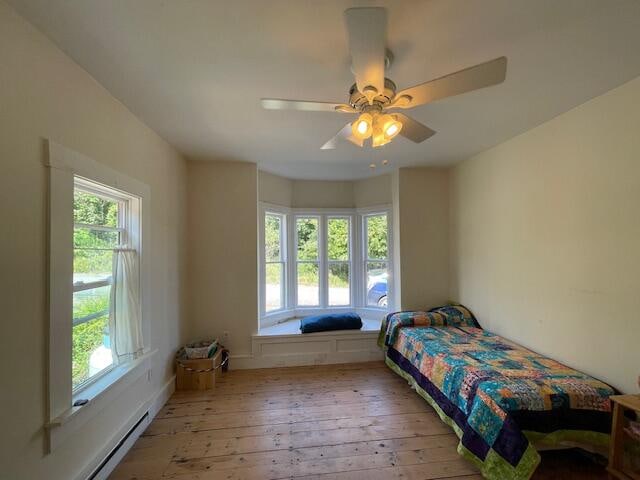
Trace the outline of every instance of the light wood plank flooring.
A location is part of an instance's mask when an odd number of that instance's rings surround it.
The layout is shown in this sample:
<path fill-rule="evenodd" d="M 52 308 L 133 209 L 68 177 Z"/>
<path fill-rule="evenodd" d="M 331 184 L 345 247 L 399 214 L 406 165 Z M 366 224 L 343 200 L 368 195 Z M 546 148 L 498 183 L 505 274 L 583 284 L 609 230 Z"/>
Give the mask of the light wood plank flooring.
<path fill-rule="evenodd" d="M 263 480 L 267 479 L 332 480 L 446 479 L 468 480 L 481 478 L 474 466 L 457 455 L 456 448 L 458 439 L 425 402 L 381 362 L 356 364 L 233 371 L 226 373 L 213 392 L 176 392 L 111 476 L 111 480 L 140 480 L 163 479 L 192 480 Z M 533 478 L 542 479 L 607 479 L 604 469 L 582 456 L 569 452 L 544 454 L 542 465 Z"/>

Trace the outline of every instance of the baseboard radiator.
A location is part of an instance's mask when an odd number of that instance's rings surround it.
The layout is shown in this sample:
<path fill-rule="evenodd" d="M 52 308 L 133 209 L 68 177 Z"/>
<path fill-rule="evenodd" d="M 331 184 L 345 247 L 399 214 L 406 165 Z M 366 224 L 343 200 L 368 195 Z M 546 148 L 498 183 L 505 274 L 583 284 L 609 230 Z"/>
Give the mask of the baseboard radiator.
<path fill-rule="evenodd" d="M 147 411 L 142 416 L 124 436 L 114 447 L 87 478 L 87 480 L 106 480 L 110 474 L 115 468 L 138 438 L 144 431 L 148 425 L 150 420 L 149 412 Z"/>

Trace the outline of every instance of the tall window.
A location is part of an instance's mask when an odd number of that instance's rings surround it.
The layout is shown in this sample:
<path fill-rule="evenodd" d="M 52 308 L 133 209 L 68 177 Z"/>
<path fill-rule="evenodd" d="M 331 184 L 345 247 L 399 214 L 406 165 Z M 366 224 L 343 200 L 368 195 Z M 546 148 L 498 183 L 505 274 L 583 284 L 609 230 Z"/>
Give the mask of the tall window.
<path fill-rule="evenodd" d="M 265 216 L 265 226 L 264 235 L 265 249 L 264 253 L 265 257 L 265 282 L 266 288 L 265 293 L 266 307 L 266 312 L 270 312 L 280 310 L 285 307 L 285 297 L 286 259 L 284 234 L 285 228 L 284 216 L 276 213 L 267 213 Z"/>
<path fill-rule="evenodd" d="M 351 230 L 349 217 L 329 217 L 327 220 L 327 249 L 328 293 L 328 306 L 347 306 L 351 304 L 350 285 L 351 257 L 350 246 Z"/>
<path fill-rule="evenodd" d="M 364 215 L 365 253 L 364 259 L 365 265 L 367 290 L 366 297 L 366 305 L 370 307 L 381 307 L 386 308 L 388 304 L 388 286 L 389 270 L 388 229 L 387 214 Z"/>
<path fill-rule="evenodd" d="M 319 217 L 296 218 L 296 255 L 297 305 L 302 306 L 320 306 L 320 266 L 319 243 Z"/>
<path fill-rule="evenodd" d="M 50 141 L 47 145 L 47 162 L 49 181 L 48 230 L 49 236 L 48 272 L 49 284 L 48 309 L 48 382 L 47 415 L 50 420 L 47 430 L 49 451 L 53 451 L 83 424 L 75 419 L 75 412 L 71 407 L 76 400 L 90 400 L 82 408 L 83 412 L 94 411 L 117 396 L 118 389 L 112 387 L 124 381 L 137 379 L 150 366 L 144 354 L 150 352 L 148 340 L 151 326 L 145 312 L 149 311 L 149 297 L 145 294 L 149 280 L 149 262 L 141 262 L 143 253 L 149 251 L 149 235 L 142 236 L 144 226 L 150 224 L 150 187 L 83 155 Z"/>
<path fill-rule="evenodd" d="M 114 360 L 111 349 L 111 341 L 109 321 L 110 297 L 112 285 L 112 271 L 115 250 L 127 242 L 126 220 L 128 213 L 128 202 L 122 198 L 111 195 L 103 189 L 92 188 L 87 181 L 76 180 L 73 205 L 74 223 L 73 248 L 73 310 L 72 357 L 72 382 L 74 391 L 114 366 Z"/>
<path fill-rule="evenodd" d="M 363 309 L 362 313 L 377 316 L 388 309 L 390 274 L 390 238 L 388 230 L 389 216 L 387 208 L 360 212 L 355 209 L 303 209 L 298 210 L 272 206 L 264 206 L 262 212 L 263 229 L 261 236 L 261 320 L 261 325 L 269 325 L 288 318 L 313 314 L 328 310 Z"/>

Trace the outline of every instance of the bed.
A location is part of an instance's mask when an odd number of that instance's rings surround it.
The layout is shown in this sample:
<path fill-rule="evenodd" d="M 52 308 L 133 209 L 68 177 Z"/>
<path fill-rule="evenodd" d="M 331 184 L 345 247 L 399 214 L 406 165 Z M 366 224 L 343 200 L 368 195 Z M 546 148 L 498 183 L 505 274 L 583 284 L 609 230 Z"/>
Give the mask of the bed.
<path fill-rule="evenodd" d="M 578 447 L 605 454 L 609 440 L 611 413 L 609 397 L 615 393 L 611 387 L 593 378 L 482 329 L 468 309 L 462 306 L 447 306 L 424 312 L 400 312 L 388 315 L 382 325 L 378 343 L 386 349 L 385 359 L 388 366 L 407 381 L 436 411 L 442 420 L 453 428 L 459 439 L 458 453 L 477 465 L 486 479 L 529 479 L 540 462 L 539 449 Z"/>

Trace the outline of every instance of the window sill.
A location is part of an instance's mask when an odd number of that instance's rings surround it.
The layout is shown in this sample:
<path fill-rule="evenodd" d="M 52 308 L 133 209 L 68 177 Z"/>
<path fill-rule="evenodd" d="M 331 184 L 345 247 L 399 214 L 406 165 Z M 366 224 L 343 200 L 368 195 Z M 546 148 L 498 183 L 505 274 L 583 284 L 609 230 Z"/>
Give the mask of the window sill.
<path fill-rule="evenodd" d="M 361 316 L 363 320 L 368 319 L 377 320 L 381 321 L 389 312 L 387 309 L 374 307 L 352 307 L 346 306 L 344 307 L 332 307 L 328 308 L 314 307 L 299 307 L 295 309 L 279 310 L 262 316 L 260 320 L 260 330 L 280 324 L 291 320 L 314 315 L 340 313 L 351 312 L 355 312 Z"/>
<path fill-rule="evenodd" d="M 71 435 L 118 397 L 126 388 L 150 370 L 150 363 L 157 350 L 144 353 L 141 357 L 130 362 L 117 366 L 97 380 L 73 396 L 73 402 L 79 399 L 87 399 L 88 403 L 82 406 L 74 407 L 72 406 L 66 411 L 46 424 L 49 436 L 49 452 L 53 451 Z"/>
<path fill-rule="evenodd" d="M 332 330 L 321 332 L 302 334 L 300 330 L 300 318 L 291 318 L 287 320 L 268 327 L 264 327 L 260 328 L 257 334 L 252 336 L 255 338 L 261 337 L 284 336 L 298 336 L 303 335 L 308 338 L 309 336 L 330 335 L 360 335 L 365 334 L 377 336 L 381 326 L 381 319 L 367 318 L 363 318 L 363 324 L 362 328 L 357 330 L 353 329 L 349 330 Z"/>

